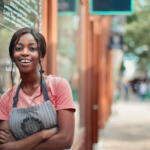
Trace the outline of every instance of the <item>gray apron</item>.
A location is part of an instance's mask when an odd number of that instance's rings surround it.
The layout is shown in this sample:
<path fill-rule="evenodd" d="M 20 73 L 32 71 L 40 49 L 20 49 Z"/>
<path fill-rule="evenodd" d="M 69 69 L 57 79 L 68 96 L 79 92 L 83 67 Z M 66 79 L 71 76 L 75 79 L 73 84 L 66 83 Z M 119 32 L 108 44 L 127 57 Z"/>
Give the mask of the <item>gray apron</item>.
<path fill-rule="evenodd" d="M 58 125 L 57 120 L 57 114 L 53 106 L 52 105 L 48 95 L 45 80 L 43 76 L 42 79 L 42 86 L 45 102 L 41 104 L 24 108 L 17 108 L 18 96 L 19 91 L 21 86 L 21 82 L 18 87 L 15 95 L 13 98 L 14 101 L 12 110 L 10 115 L 9 122 L 9 126 L 11 130 L 14 134 L 17 139 L 19 140 L 27 137 L 31 135 L 44 129 L 48 129 L 54 127 Z"/>

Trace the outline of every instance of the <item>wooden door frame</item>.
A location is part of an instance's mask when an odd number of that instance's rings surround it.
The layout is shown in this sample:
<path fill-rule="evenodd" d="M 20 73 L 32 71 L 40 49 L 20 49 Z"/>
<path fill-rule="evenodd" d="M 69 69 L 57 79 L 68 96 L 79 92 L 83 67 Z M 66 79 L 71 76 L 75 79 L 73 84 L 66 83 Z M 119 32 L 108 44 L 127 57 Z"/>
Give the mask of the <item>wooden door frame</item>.
<path fill-rule="evenodd" d="M 43 28 L 42 32 L 46 40 L 47 46 L 46 51 L 46 55 L 44 59 L 42 65 L 43 63 L 43 68 L 45 71 L 44 75 L 54 74 L 55 76 L 57 72 L 56 71 L 57 64 L 56 60 L 57 48 L 57 0 L 43 0 L 43 11 L 42 9 L 43 16 L 42 22 L 43 20 Z"/>

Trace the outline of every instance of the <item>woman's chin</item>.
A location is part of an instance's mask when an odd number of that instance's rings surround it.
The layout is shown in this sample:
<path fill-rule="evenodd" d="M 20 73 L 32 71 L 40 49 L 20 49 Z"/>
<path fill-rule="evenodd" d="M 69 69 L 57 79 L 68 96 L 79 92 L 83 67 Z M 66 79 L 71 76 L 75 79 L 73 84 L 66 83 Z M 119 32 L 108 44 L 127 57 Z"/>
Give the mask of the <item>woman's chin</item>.
<path fill-rule="evenodd" d="M 25 68 L 21 69 L 19 69 L 21 75 L 22 74 L 29 74 L 34 72 L 33 69 Z"/>

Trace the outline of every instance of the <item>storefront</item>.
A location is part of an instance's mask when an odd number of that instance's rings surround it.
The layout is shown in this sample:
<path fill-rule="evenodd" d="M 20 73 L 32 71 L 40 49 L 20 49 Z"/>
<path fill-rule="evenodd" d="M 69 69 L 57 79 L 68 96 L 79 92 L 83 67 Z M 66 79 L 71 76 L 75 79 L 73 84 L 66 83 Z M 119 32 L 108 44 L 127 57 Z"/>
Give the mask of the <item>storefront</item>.
<path fill-rule="evenodd" d="M 42 63 L 46 75 L 51 74 L 60 76 L 66 78 L 71 83 L 72 89 L 76 90 L 80 94 L 74 96 L 74 100 L 79 100 L 80 111 L 78 111 L 79 115 L 79 125 L 80 123 L 79 131 L 75 138 L 72 150 L 79 149 L 84 144 L 83 149 L 88 150 L 92 150 L 94 144 L 98 142 L 98 130 L 104 127 L 104 125 L 111 113 L 112 87 L 111 62 L 111 53 L 108 49 L 110 22 L 110 17 L 95 16 L 89 15 L 89 0 L 72 0 L 76 6 L 74 10 L 71 4 L 69 8 L 69 0 L 61 1 L 63 0 L 24 0 L 20 1 L 16 0 L 0 0 L 0 94 L 4 93 L 8 89 L 12 87 L 11 80 L 11 69 L 12 71 L 14 84 L 19 82 L 20 76 L 16 67 L 12 70 L 12 63 L 9 57 L 9 46 L 10 40 L 15 31 L 23 27 L 29 27 L 34 28 L 43 34 L 46 40 L 47 46 L 46 55 Z M 65 15 L 67 8 L 69 11 L 69 15 L 74 15 L 78 10 L 78 15 L 65 17 L 61 16 L 58 10 L 63 11 L 64 9 L 63 15 Z"/>
<path fill-rule="evenodd" d="M 10 58 L 9 57 L 9 45 L 11 38 L 15 31 L 16 31 L 21 28 L 25 27 L 29 27 L 34 28 L 40 32 L 42 32 L 42 0 L 27 0 L 23 1 L 11 0 L 1 0 L 0 3 L 0 94 L 2 94 L 8 89 L 12 87 L 11 74 L 11 70 L 12 72 L 14 85 L 15 84 L 20 80 L 19 72 L 18 74 L 18 69 L 14 66 L 12 70 L 12 62 Z"/>

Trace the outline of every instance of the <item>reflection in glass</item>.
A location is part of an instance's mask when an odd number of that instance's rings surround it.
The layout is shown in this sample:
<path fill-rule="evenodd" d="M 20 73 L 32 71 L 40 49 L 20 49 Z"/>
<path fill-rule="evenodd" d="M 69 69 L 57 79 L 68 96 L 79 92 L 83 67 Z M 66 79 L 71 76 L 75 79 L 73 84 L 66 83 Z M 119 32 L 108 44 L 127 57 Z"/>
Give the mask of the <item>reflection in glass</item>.
<path fill-rule="evenodd" d="M 9 45 L 11 38 L 15 31 L 16 31 L 21 28 L 25 27 L 29 27 L 34 28 L 41 32 L 42 30 L 42 25 L 41 21 L 42 13 L 42 0 L 26 0 L 22 1 L 14 0 L 0 0 L 0 94 L 2 94 L 8 89 L 12 87 L 11 80 L 11 74 L 12 62 L 9 57 Z M 20 79 L 17 67 L 14 67 L 13 70 L 13 78 L 14 84 L 18 83 L 19 78 Z"/>
<path fill-rule="evenodd" d="M 65 78 L 68 80 L 71 86 L 72 91 L 74 100 L 76 101 L 78 99 L 77 97 L 78 90 L 77 92 L 78 85 L 79 73 L 78 75 L 77 56 L 78 50 L 77 52 L 78 30 L 79 20 L 79 16 L 75 16 L 71 15 L 69 16 L 65 15 L 63 16 L 58 16 L 58 35 L 57 54 L 57 75 Z"/>
<path fill-rule="evenodd" d="M 75 10 L 76 0 L 58 0 L 58 12 L 64 12 L 69 11 L 74 12 Z"/>

